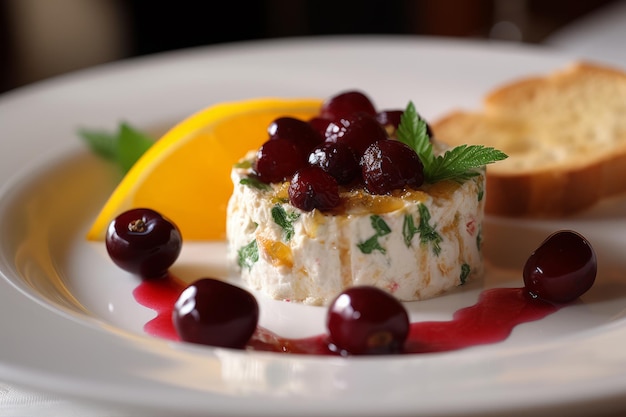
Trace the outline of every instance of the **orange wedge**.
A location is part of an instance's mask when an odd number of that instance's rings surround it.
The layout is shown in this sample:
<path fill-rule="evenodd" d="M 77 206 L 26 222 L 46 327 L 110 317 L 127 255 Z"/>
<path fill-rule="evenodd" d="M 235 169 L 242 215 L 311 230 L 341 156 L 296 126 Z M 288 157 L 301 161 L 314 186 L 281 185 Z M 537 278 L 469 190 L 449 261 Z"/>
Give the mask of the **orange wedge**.
<path fill-rule="evenodd" d="M 249 151 L 257 148 L 268 138 L 267 127 L 276 117 L 287 116 L 307 119 L 319 113 L 322 101 L 318 99 L 288 99 L 264 98 L 218 104 L 202 110 L 179 123 L 154 144 L 135 164 L 122 180 L 103 207 L 88 232 L 87 238 L 91 240 L 103 240 L 109 223 L 119 214 L 132 208 L 143 207 L 152 208 L 172 220 L 180 229 L 184 240 L 220 240 L 225 238 L 226 207 L 233 188 L 230 176 L 231 167 Z"/>

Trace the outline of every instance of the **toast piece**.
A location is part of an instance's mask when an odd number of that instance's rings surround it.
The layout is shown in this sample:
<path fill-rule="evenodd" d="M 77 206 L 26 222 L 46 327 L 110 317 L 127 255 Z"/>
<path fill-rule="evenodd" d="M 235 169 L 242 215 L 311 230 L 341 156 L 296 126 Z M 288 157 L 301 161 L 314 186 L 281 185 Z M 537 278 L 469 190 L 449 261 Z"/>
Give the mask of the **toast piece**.
<path fill-rule="evenodd" d="M 508 154 L 509 158 L 487 168 L 486 213 L 497 216 L 551 218 L 569 215 L 590 207 L 602 199 L 626 192 L 626 72 L 585 62 L 578 62 L 549 75 L 514 81 L 491 92 L 484 99 L 482 111 L 455 110 L 432 124 L 434 135 L 440 140 L 452 146 L 464 144 L 480 144 L 497 148 Z"/>

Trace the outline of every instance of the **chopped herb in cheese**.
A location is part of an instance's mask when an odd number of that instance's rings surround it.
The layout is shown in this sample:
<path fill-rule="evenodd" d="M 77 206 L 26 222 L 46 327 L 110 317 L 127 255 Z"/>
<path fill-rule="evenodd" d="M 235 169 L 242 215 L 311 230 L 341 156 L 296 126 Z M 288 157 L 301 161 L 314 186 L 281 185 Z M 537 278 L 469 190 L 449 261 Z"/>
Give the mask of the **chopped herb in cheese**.
<path fill-rule="evenodd" d="M 460 279 L 461 285 L 464 285 L 466 282 L 470 274 L 471 270 L 470 265 L 466 263 L 463 263 L 461 267 L 461 272 Z"/>
<path fill-rule="evenodd" d="M 419 204 L 418 208 L 420 216 L 420 220 L 418 228 L 420 235 L 420 240 L 422 244 L 431 244 L 433 251 L 435 255 L 439 255 L 441 251 L 441 247 L 440 244 L 443 240 L 440 234 L 436 230 L 436 226 L 430 225 L 431 216 L 427 206 L 423 204 Z"/>
<path fill-rule="evenodd" d="M 272 207 L 271 212 L 272 217 L 275 223 L 282 228 L 285 241 L 290 241 L 293 236 L 294 232 L 294 228 L 293 224 L 299 217 L 299 213 L 293 212 L 287 213 L 285 209 L 280 205 L 276 205 Z"/>
<path fill-rule="evenodd" d="M 249 186 L 260 190 L 269 190 L 272 188 L 267 184 L 262 182 L 255 178 L 251 177 L 245 177 L 241 179 L 239 183 L 243 185 Z"/>
<path fill-rule="evenodd" d="M 249 271 L 255 263 L 259 260 L 259 255 L 258 248 L 256 240 L 252 240 L 250 243 L 242 247 L 238 251 L 238 257 L 237 261 L 239 266 L 242 268 L 247 268 Z"/>
<path fill-rule="evenodd" d="M 356 245 L 364 254 L 370 254 L 376 250 L 384 254 L 386 253 L 386 249 L 379 244 L 378 238 L 387 234 L 391 233 L 391 229 L 387 224 L 380 216 L 376 215 L 372 215 L 370 218 L 371 225 L 375 232 L 373 236 L 364 241 Z"/>

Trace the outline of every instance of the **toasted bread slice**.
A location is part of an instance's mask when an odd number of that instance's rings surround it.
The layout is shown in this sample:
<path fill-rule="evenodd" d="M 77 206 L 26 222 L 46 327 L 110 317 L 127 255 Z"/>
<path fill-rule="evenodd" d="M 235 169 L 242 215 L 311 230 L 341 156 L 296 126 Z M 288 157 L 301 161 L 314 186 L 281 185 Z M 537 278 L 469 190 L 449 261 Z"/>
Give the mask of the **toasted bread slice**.
<path fill-rule="evenodd" d="M 482 110 L 473 112 L 457 110 L 432 123 L 434 135 L 440 140 L 452 146 L 463 144 L 480 144 L 497 148 L 508 154 L 509 158 L 488 167 L 486 213 L 494 215 L 513 217 L 556 217 L 569 215 L 590 207 L 605 198 L 626 192 L 626 73 L 619 70 L 583 62 L 579 62 L 549 75 L 514 81 L 488 94 L 484 99 Z"/>

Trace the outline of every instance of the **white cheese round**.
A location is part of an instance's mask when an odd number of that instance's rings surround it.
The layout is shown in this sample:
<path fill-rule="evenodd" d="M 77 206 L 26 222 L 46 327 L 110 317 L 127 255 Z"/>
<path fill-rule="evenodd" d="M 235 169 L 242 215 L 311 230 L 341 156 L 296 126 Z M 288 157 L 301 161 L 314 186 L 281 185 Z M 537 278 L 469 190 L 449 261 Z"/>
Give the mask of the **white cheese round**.
<path fill-rule="evenodd" d="M 307 213 L 289 204 L 286 184 L 259 184 L 249 178 L 250 169 L 234 168 L 231 176 L 235 187 L 227 209 L 228 258 L 249 286 L 266 294 L 272 298 L 314 305 L 326 305 L 347 287 L 358 285 L 372 285 L 386 290 L 402 301 L 420 300 L 433 297 L 483 274 L 481 251 L 481 228 L 483 219 L 485 178 L 484 173 L 463 182 L 443 181 L 389 196 L 372 195 L 363 190 L 341 192 L 342 207 L 329 214 L 316 210 Z"/>

